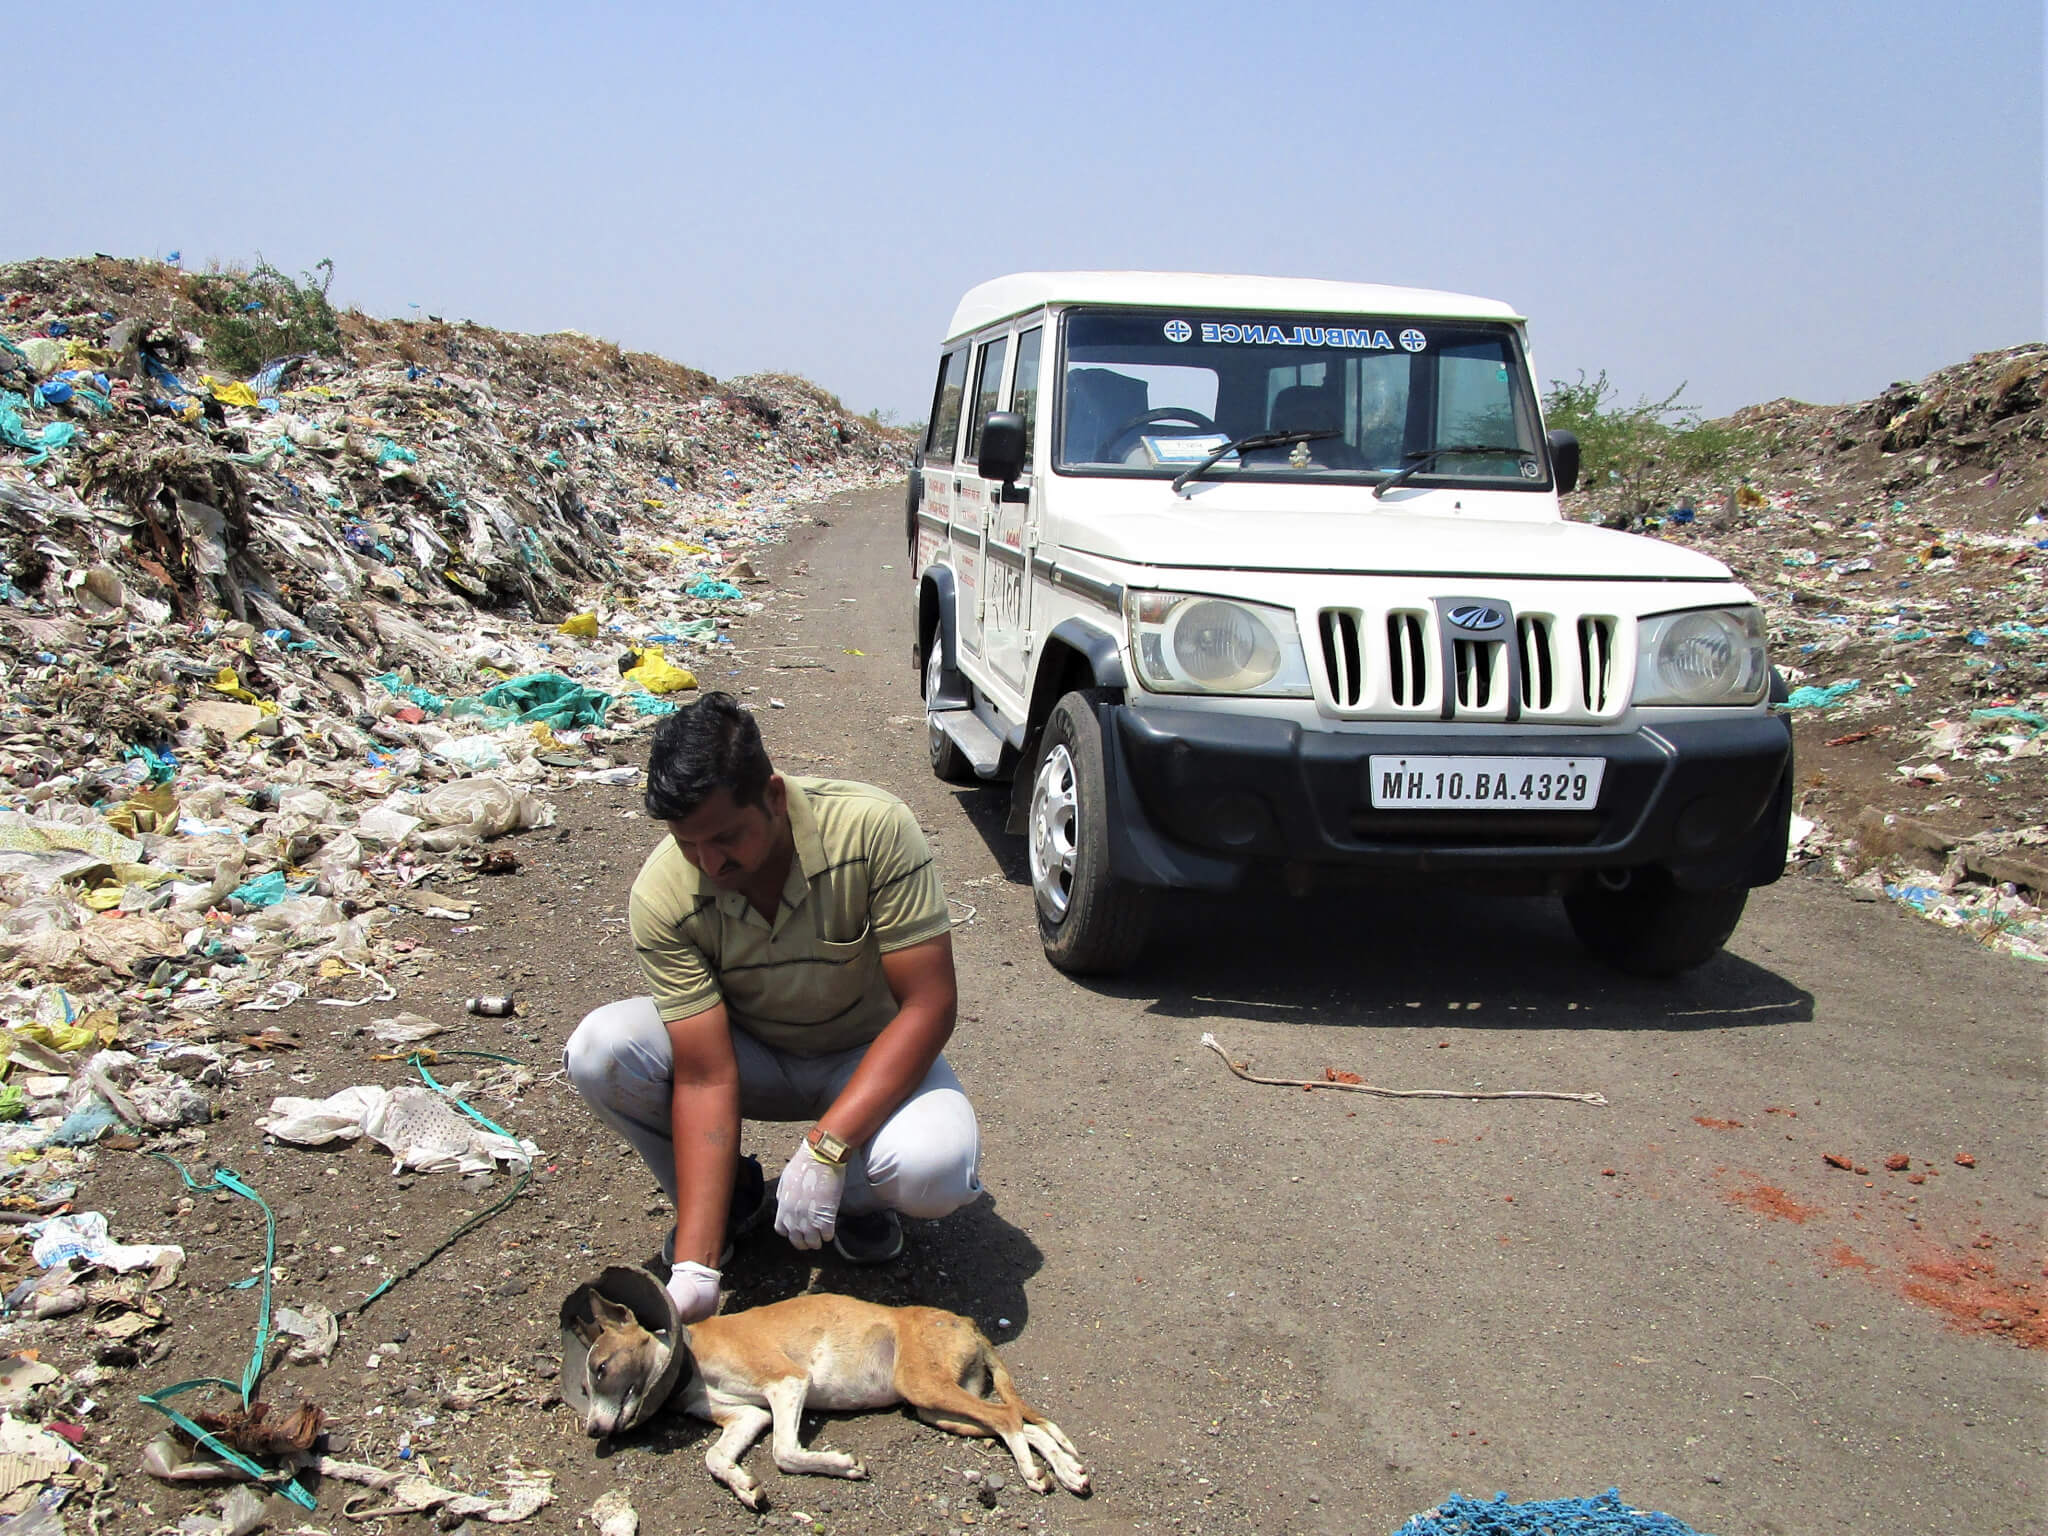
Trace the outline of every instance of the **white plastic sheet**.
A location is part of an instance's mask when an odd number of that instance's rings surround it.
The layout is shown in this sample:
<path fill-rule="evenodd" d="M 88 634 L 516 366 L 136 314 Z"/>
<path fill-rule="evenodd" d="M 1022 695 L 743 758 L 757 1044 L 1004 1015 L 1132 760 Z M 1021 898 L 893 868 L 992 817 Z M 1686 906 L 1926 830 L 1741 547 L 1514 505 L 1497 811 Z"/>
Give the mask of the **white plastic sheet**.
<path fill-rule="evenodd" d="M 422 1172 L 454 1170 L 464 1173 L 491 1172 L 499 1161 L 525 1167 L 539 1151 L 535 1144 L 490 1132 L 464 1117 L 441 1096 L 423 1087 L 358 1085 L 321 1100 L 283 1096 L 273 1101 L 269 1115 L 258 1122 L 265 1131 L 277 1139 L 302 1145 L 320 1145 L 367 1135 L 394 1155 L 393 1173 L 409 1169 Z"/>
<path fill-rule="evenodd" d="M 472 772 L 503 769 L 507 763 L 507 757 L 501 744 L 490 736 L 479 735 L 449 739 L 438 744 L 432 750 L 432 755 Z"/>
<path fill-rule="evenodd" d="M 418 845 L 437 852 L 446 852 L 516 830 L 551 825 L 554 819 L 553 807 L 520 788 L 495 777 L 461 779 L 438 786 L 419 798 L 414 810 L 431 829 L 415 836 Z"/>
<path fill-rule="evenodd" d="M 356 833 L 359 838 L 380 844 L 401 845 L 423 824 L 419 818 L 386 805 L 379 805 L 364 811 L 358 819 Z"/>
<path fill-rule="evenodd" d="M 122 1272 L 152 1267 L 173 1274 L 186 1256 L 180 1246 L 165 1244 L 121 1244 L 110 1238 L 107 1218 L 102 1212 L 88 1211 L 51 1218 L 25 1228 L 34 1240 L 32 1255 L 37 1266 L 44 1268 L 74 1260 Z"/>

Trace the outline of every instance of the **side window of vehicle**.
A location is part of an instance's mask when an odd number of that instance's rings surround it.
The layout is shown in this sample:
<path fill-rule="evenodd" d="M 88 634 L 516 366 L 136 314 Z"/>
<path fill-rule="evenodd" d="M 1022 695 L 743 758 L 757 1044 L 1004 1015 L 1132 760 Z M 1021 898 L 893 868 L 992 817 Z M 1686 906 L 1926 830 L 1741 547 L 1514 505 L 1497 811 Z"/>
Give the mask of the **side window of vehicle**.
<path fill-rule="evenodd" d="M 1039 327 L 1021 333 L 1018 338 L 1018 346 L 1010 408 L 1025 418 L 1026 468 L 1030 468 L 1035 434 L 1043 328 Z"/>
<path fill-rule="evenodd" d="M 943 357 L 937 381 L 925 447 L 927 463 L 953 463 L 962 409 L 968 350 L 963 346 Z"/>
<path fill-rule="evenodd" d="M 983 426 L 987 415 L 997 408 L 1009 342 L 1008 335 L 987 342 L 980 348 L 973 407 L 969 421 L 968 438 L 964 458 L 971 463 L 976 459 Z"/>

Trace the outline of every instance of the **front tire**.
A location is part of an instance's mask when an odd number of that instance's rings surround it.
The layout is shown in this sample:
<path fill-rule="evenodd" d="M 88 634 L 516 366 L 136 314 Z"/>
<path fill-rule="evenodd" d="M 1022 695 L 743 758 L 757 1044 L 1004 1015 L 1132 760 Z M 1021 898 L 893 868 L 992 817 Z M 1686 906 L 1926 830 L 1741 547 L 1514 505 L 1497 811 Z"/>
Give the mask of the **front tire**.
<path fill-rule="evenodd" d="M 1026 833 L 1035 907 L 1044 952 L 1054 966 L 1069 974 L 1112 974 L 1128 968 L 1142 951 L 1150 924 L 1153 892 L 1112 876 L 1107 847 L 1107 797 L 1102 727 L 1093 707 L 1102 694 L 1076 691 L 1059 700 L 1044 728 L 1039 765 L 1032 782 Z"/>
<path fill-rule="evenodd" d="M 958 784 L 972 781 L 975 777 L 971 762 L 939 725 L 936 711 L 931 707 L 942 686 L 943 664 L 943 643 L 941 635 L 935 630 L 928 643 L 923 685 L 923 694 L 926 704 L 926 722 L 929 761 L 933 773 L 941 781 Z"/>
<path fill-rule="evenodd" d="M 1590 877 L 1564 895 L 1565 912 L 1578 939 L 1601 960 L 1626 974 L 1656 979 L 1670 978 L 1702 965 L 1720 951 L 1742 917 L 1749 891 L 1746 885 L 1695 891 L 1680 888 L 1666 869 L 1654 867 L 1635 870 L 1618 890 Z"/>

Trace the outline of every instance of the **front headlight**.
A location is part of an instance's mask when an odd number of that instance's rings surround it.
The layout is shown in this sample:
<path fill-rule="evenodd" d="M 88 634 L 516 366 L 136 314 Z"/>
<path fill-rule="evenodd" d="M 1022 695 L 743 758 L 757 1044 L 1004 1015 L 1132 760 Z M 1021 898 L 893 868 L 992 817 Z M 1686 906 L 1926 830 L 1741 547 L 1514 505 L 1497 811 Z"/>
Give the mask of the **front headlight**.
<path fill-rule="evenodd" d="M 1137 590 L 1126 595 L 1126 614 L 1136 668 L 1145 687 L 1155 692 L 1310 696 L 1311 688 L 1292 610 L 1197 594 Z"/>
<path fill-rule="evenodd" d="M 1763 699 L 1769 678 L 1762 613 L 1755 605 L 1721 609 L 1703 609 L 1659 615 L 1639 620 L 1634 704 L 1640 705 L 1748 705 Z"/>

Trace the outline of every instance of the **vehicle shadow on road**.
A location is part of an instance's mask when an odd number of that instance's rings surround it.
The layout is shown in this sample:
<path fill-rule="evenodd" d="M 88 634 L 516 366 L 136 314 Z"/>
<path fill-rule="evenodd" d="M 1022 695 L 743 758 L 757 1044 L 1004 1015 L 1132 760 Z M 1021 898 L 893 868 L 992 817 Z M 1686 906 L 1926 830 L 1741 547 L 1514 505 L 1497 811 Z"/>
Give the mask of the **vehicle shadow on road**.
<path fill-rule="evenodd" d="M 1658 1028 L 1677 1031 L 1807 1022 L 1814 1017 L 1814 996 L 1785 977 L 1728 951 L 1687 975 L 1663 981 L 1635 979 L 1610 970 L 1578 944 L 1555 898 L 1502 896 L 1394 874 L 1382 884 L 1346 883 L 1293 898 L 1272 883 L 1253 881 L 1227 897 L 1178 892 L 1161 894 L 1145 955 L 1128 975 L 1072 980 L 1103 995 L 1151 1001 L 1151 1012 L 1174 1018 L 1228 1017 L 1324 1024 L 1394 1025 L 1411 1013 L 1414 1023 L 1436 1029 L 1454 1007 L 1466 1028 Z M 1029 884 L 1023 839 L 1004 833 L 1008 789 L 972 786 L 957 795 L 966 816 L 1011 884 Z"/>
<path fill-rule="evenodd" d="M 953 796 L 962 813 L 1006 878 L 1013 884 L 1028 884 L 1030 877 L 1024 839 L 1005 830 L 1010 808 L 1011 791 L 1006 781 L 953 786 Z"/>
<path fill-rule="evenodd" d="M 1499 896 L 1424 885 L 1405 891 L 1350 890 L 1295 899 L 1276 892 L 1227 899 L 1174 894 L 1161 901 L 1145 958 L 1130 975 L 1100 986 L 1110 995 L 1153 999 L 1151 1011 L 1168 1017 L 1225 1017 L 1324 1024 L 1417 1025 L 1439 1028 L 1453 1009 L 1462 1028 L 1568 1029 L 1593 1027 L 1686 1030 L 1777 1025 L 1813 1019 L 1814 995 L 1778 974 L 1726 950 L 1696 971 L 1663 982 L 1631 978 L 1607 969 L 1577 943 L 1555 899 Z"/>

